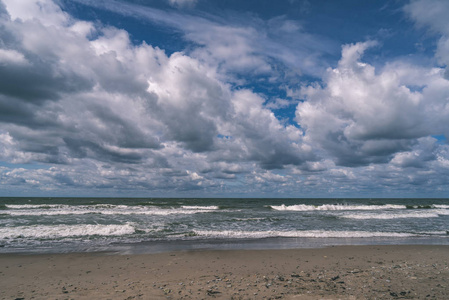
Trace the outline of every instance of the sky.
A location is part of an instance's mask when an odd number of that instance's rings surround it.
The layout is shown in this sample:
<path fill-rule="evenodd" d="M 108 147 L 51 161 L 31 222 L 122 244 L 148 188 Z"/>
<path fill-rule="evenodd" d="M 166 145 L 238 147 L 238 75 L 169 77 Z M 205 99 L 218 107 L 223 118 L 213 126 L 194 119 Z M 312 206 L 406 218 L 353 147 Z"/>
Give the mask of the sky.
<path fill-rule="evenodd" d="M 340 0 L 238 0 L 0 0 L 0 196 L 215 197 L 449 197 L 449 1 L 443 0 Z"/>

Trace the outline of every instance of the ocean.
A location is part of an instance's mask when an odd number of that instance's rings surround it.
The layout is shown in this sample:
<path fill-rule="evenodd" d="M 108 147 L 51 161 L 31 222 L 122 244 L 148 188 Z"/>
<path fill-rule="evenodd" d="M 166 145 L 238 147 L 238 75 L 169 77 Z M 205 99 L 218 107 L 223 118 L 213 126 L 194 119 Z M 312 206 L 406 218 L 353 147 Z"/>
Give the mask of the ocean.
<path fill-rule="evenodd" d="M 342 245 L 390 244 L 432 244 L 449 245 L 449 199 L 245 199 L 200 198 L 196 199 L 169 198 L 0 198 L 0 253 L 55 253 L 109 251 L 123 253 L 147 253 L 180 250 L 213 249 L 277 249 Z"/>

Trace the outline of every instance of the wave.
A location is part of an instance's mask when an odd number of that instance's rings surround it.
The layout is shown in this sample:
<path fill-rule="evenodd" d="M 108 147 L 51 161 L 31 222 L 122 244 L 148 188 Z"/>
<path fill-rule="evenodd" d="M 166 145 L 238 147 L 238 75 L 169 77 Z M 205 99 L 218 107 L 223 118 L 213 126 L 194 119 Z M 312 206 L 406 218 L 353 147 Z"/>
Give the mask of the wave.
<path fill-rule="evenodd" d="M 268 206 L 275 210 L 282 211 L 327 211 L 350 210 L 375 210 L 398 209 L 406 209 L 406 205 L 395 205 L 391 204 L 379 205 L 356 205 L 334 204 L 329 204 L 314 206 L 316 205 L 303 205 L 305 204 L 287 206 L 283 204 L 278 206 Z"/>
<path fill-rule="evenodd" d="M 437 218 L 441 215 L 437 212 L 414 212 L 412 213 L 402 213 L 390 214 L 386 213 L 376 214 L 348 214 L 339 216 L 340 218 L 353 219 L 363 220 L 374 219 L 383 219 L 385 220 L 390 219 L 394 219 L 417 218 Z"/>
<path fill-rule="evenodd" d="M 4 214 L 14 216 L 37 216 L 68 215 L 80 215 L 91 214 L 114 215 L 158 215 L 162 216 L 178 214 L 186 214 L 209 213 L 219 208 L 216 206 L 189 206 L 178 208 L 164 208 L 145 206 L 110 205 L 100 204 L 95 205 L 44 205 L 8 205 L 9 210 L 3 210 L 1 214 Z"/>
<path fill-rule="evenodd" d="M 244 238 L 253 239 L 275 237 L 307 238 L 360 238 L 383 237 L 409 237 L 420 236 L 421 234 L 408 233 L 386 232 L 351 231 L 322 231 L 318 230 L 300 231 L 207 231 L 195 230 L 194 232 L 196 236 L 214 238 Z"/>
<path fill-rule="evenodd" d="M 131 224 L 117 225 L 100 225 L 81 224 L 77 225 L 45 225 L 23 226 L 16 227 L 0 228 L 0 239 L 25 238 L 60 238 L 82 236 L 91 236 L 95 235 L 104 236 L 116 236 L 133 234 L 136 230 Z"/>
<path fill-rule="evenodd" d="M 432 205 L 436 208 L 443 209 L 449 209 L 449 205 Z"/>
<path fill-rule="evenodd" d="M 181 208 L 191 210 L 218 210 L 219 208 L 219 206 L 181 206 Z"/>
<path fill-rule="evenodd" d="M 124 209 L 128 208 L 133 209 L 131 208 L 137 209 L 140 207 L 138 206 L 119 205 L 109 204 L 105 204 L 83 205 L 78 205 L 56 204 L 23 204 L 19 205 L 11 204 L 5 204 L 5 206 L 9 209 L 15 210 L 34 209 L 53 209 L 58 208 L 63 209 L 61 208 L 68 209 L 72 208 L 75 209 L 104 209 L 108 208 L 113 209 Z"/>
<path fill-rule="evenodd" d="M 9 204 L 5 204 L 5 207 L 9 209 L 33 209 L 52 208 L 56 208 L 68 206 L 69 205 L 57 204 L 27 204 L 17 205 Z"/>

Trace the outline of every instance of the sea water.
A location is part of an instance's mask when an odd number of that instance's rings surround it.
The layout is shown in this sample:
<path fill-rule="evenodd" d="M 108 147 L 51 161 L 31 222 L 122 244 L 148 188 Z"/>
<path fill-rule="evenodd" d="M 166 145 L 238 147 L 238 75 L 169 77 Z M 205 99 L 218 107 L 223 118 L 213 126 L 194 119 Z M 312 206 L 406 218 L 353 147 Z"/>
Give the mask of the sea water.
<path fill-rule="evenodd" d="M 385 244 L 436 244 L 449 245 L 449 199 L 231 199 L 212 199 L 116 198 L 0 198 L 0 253 L 27 252 L 115 251 L 133 253 L 196 249 L 272 249 L 306 247 L 318 247 L 334 245 Z"/>

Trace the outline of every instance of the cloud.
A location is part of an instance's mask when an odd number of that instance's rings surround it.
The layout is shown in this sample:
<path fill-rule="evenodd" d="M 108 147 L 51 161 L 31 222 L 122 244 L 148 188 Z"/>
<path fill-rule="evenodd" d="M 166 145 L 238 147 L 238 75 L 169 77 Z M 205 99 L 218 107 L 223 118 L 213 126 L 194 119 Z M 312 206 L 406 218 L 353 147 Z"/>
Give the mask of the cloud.
<path fill-rule="evenodd" d="M 169 4 L 175 7 L 191 7 L 195 6 L 198 1 L 199 0 L 168 0 Z"/>
<path fill-rule="evenodd" d="M 10 15 L 12 19 L 19 19 L 22 21 L 30 21 L 36 18 L 45 26 L 60 26 L 66 24 L 70 18 L 69 15 L 62 11 L 60 7 L 52 1 L 44 0 L 41 1 L 27 0 L 20 1 L 20 2 L 12 0 L 5 0 L 1 2 L 3 2 L 9 15 Z"/>
<path fill-rule="evenodd" d="M 402 191 L 408 187 L 410 192 L 447 190 L 444 180 L 449 174 L 449 149 L 443 137 L 449 136 L 449 85 L 441 66 L 422 66 L 398 59 L 372 65 L 364 61 L 364 53 L 381 48 L 381 43 L 367 42 L 344 45 L 340 61 L 332 69 L 318 58 L 332 52 L 334 43 L 306 32 L 301 23 L 282 17 L 265 20 L 252 16 L 193 16 L 172 10 L 166 11 L 114 2 L 109 8 L 128 16 L 137 16 L 182 32 L 189 45 L 184 51 L 168 54 L 162 49 L 144 42 L 135 44 L 127 31 L 96 22 L 81 21 L 71 16 L 51 0 L 17 2 L 8 0 L 0 3 L 0 175 L 0 184 L 4 190 L 13 191 L 52 193 L 132 195 L 192 195 L 198 192 L 225 195 L 321 196 L 370 195 L 382 189 L 387 192 Z M 266 96 L 250 89 L 247 83 L 265 80 L 288 91 L 286 99 Z M 280 120 L 272 110 L 289 109 L 296 104 L 296 121 Z M 300 73 L 324 75 L 319 82 L 296 83 Z M 105 7 L 105 3 L 82 0 L 83 3 Z M 435 25 L 442 37 L 446 34 Z"/>
<path fill-rule="evenodd" d="M 426 163 L 432 161 L 436 161 L 436 154 L 438 150 L 438 144 L 435 143 L 435 139 L 428 137 L 419 139 L 417 144 L 409 151 L 396 153 L 390 162 L 394 165 L 403 168 L 411 168 L 409 167 L 418 168 L 424 168 Z"/>
<path fill-rule="evenodd" d="M 415 21 L 418 26 L 430 28 L 433 33 L 440 35 L 440 38 L 437 45 L 436 56 L 440 63 L 446 66 L 446 78 L 449 79 L 449 21 L 447 17 L 449 10 L 449 2 L 442 0 L 414 0 L 404 6 L 404 10 L 413 21 Z"/>
<path fill-rule="evenodd" d="M 269 109 L 263 108 L 264 99 L 246 90 L 237 92 L 236 96 L 233 100 L 236 113 L 236 121 L 228 125 L 230 132 L 234 132 L 232 141 L 233 140 L 244 145 L 245 154 L 249 159 L 261 162 L 262 166 L 267 169 L 281 168 L 285 165 L 300 165 L 309 160 L 316 160 L 312 150 L 303 140 L 303 132 L 294 126 L 290 125 L 284 127 Z"/>
<path fill-rule="evenodd" d="M 187 55 L 218 68 L 220 72 L 234 77 L 232 83 L 238 83 L 243 77 L 235 74 L 267 77 L 272 81 L 284 83 L 288 80 L 297 80 L 298 75 L 303 74 L 319 76 L 328 65 L 324 57 L 338 53 L 338 44 L 330 38 L 307 33 L 299 22 L 282 16 L 264 20 L 252 14 L 225 14 L 218 16 L 205 13 L 199 15 L 170 12 L 150 7 L 116 1 L 105 1 L 75 0 L 82 4 L 95 7 L 160 25 L 167 26 L 182 34 L 185 40 L 191 44 L 186 51 Z"/>
<path fill-rule="evenodd" d="M 393 62 L 384 66 L 383 70 L 377 70 L 372 66 L 361 61 L 361 57 L 368 48 L 377 45 L 371 41 L 343 46 L 341 59 L 335 69 L 328 69 L 323 86 L 315 84 L 303 87 L 302 92 L 307 101 L 298 104 L 296 112 L 297 121 L 305 130 L 307 138 L 335 158 L 338 165 L 349 166 L 366 165 L 372 163 L 387 163 L 395 153 L 406 151 L 416 143 L 417 139 L 431 135 L 446 134 L 447 114 L 446 101 L 449 91 L 449 82 L 443 78 L 443 70 L 436 68 L 423 68 L 400 62 Z"/>
<path fill-rule="evenodd" d="M 140 188 L 174 187 L 187 190 L 219 185 L 212 179 L 221 178 L 234 179 L 242 173 L 248 173 L 255 164 L 265 169 L 282 168 L 289 165 L 301 165 L 307 160 L 315 160 L 311 149 L 302 140 L 302 131 L 294 126 L 284 126 L 263 103 L 267 100 L 247 89 L 235 89 L 223 80 L 215 67 L 180 52 L 168 56 L 163 50 L 144 43 L 134 46 L 127 31 L 74 19 L 49 0 L 29 3 L 31 7 L 23 7 L 15 2 L 5 2 L 7 11 L 0 23 L 2 27 L 0 49 L 2 83 L 0 83 L 0 131 L 3 151 L 0 160 L 22 164 L 41 163 L 55 165 L 50 170 L 30 173 L 44 175 L 48 180 L 39 180 L 44 186 L 81 186 L 87 187 L 98 184 L 105 187 L 134 185 Z M 26 182 L 38 182 L 24 171 L 5 171 L 4 176 L 20 177 Z M 76 180 L 81 173 L 84 179 Z"/>
<path fill-rule="evenodd" d="M 307 33 L 299 22 L 290 20 L 285 17 L 277 17 L 266 21 L 253 16 L 243 15 L 231 18 L 232 25 L 228 24 L 226 20 L 222 22 L 211 21 L 210 26 L 205 30 L 198 26 L 186 27 L 185 31 L 185 38 L 201 46 L 194 49 L 191 55 L 212 64 L 217 65 L 226 73 L 236 73 L 255 76 L 267 76 L 271 82 L 276 81 L 284 83 L 291 80 L 297 80 L 298 76 L 305 74 L 318 77 L 327 66 L 326 61 L 322 58 L 334 53 L 337 48 L 337 44 L 329 39 Z"/>
<path fill-rule="evenodd" d="M 447 27 L 448 21 L 446 16 L 449 9 L 449 2 L 442 0 L 413 0 L 404 6 L 404 11 L 420 26 L 429 26 L 437 32 L 445 34 L 449 34 L 449 28 Z"/>
<path fill-rule="evenodd" d="M 18 52 L 14 50 L 0 49 L 0 64 L 7 65 L 7 64 L 24 65 L 28 63 L 28 62 L 22 53 Z"/>

